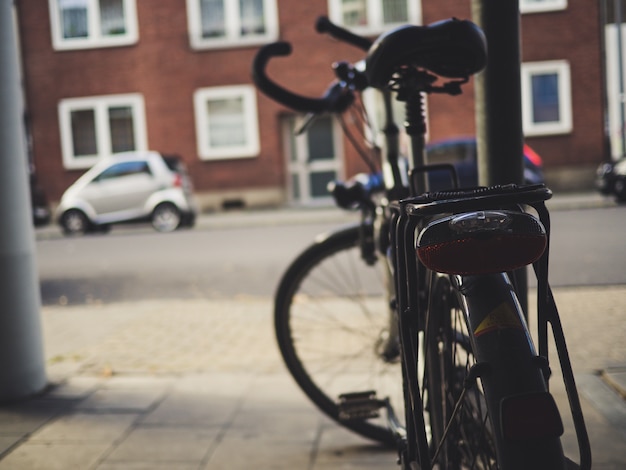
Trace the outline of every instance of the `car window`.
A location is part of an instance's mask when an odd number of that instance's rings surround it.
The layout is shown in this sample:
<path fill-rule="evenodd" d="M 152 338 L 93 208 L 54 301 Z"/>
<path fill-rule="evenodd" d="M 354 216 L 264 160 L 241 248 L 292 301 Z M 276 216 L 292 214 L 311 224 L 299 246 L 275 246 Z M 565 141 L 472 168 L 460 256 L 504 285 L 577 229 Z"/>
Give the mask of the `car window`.
<path fill-rule="evenodd" d="M 143 161 L 129 161 L 115 164 L 106 169 L 95 178 L 94 181 L 102 181 L 117 178 L 140 174 L 146 174 L 150 176 L 153 175 L 147 162 Z"/>
<path fill-rule="evenodd" d="M 178 156 L 170 155 L 163 155 L 162 157 L 170 171 L 180 173 L 184 173 L 184 167 L 182 162 Z"/>
<path fill-rule="evenodd" d="M 451 143 L 436 144 L 428 149 L 428 157 L 429 163 L 448 163 L 452 164 L 473 160 L 473 147 L 470 143 L 460 142 L 455 142 Z"/>

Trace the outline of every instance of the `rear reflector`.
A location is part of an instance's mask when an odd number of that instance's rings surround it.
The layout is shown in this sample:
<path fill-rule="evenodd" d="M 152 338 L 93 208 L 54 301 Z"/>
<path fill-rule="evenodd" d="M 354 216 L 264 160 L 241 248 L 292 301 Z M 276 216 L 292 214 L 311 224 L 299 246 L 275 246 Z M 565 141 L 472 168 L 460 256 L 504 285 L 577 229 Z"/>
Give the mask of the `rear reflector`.
<path fill-rule="evenodd" d="M 549 392 L 538 392 L 504 398 L 501 402 L 501 427 L 504 438 L 508 440 L 523 440 L 554 437 L 560 437 L 563 433 L 563 424 L 557 407 L 553 397 Z"/>
<path fill-rule="evenodd" d="M 417 242 L 417 254 L 422 263 L 432 270 L 444 273 L 464 275 L 484 274 L 511 271 L 532 263 L 538 259 L 545 249 L 547 242 L 546 234 L 542 224 L 530 214 L 510 211 L 479 211 L 450 216 L 433 221 L 421 232 Z"/>

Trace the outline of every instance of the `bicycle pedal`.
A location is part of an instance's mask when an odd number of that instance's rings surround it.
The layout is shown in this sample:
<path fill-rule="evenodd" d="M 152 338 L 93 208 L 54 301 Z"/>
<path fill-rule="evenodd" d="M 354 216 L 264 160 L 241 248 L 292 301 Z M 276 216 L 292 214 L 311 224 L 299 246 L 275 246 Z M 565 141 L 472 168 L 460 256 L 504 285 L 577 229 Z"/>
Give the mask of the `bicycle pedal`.
<path fill-rule="evenodd" d="M 375 391 L 366 391 L 364 392 L 356 392 L 343 394 L 339 396 L 338 408 L 340 421 L 366 420 L 367 419 L 376 418 L 380 416 L 379 410 L 385 406 L 385 401 L 377 399 Z"/>

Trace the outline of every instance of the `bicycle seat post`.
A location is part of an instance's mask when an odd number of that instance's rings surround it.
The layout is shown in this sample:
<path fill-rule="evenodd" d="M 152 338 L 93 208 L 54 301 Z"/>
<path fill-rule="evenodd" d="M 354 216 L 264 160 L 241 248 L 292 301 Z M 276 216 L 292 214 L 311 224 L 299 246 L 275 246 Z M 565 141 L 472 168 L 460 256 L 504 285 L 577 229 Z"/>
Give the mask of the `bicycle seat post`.
<path fill-rule="evenodd" d="M 398 93 L 398 100 L 405 103 L 405 128 L 410 140 L 410 154 L 411 172 L 428 164 L 425 151 L 426 123 L 424 108 L 424 94 L 437 90 L 432 85 L 437 81 L 437 77 L 424 70 L 412 68 L 406 68 L 396 81 L 395 88 Z M 411 195 L 416 196 L 428 191 L 428 181 L 426 172 L 421 171 L 416 174 L 410 175 L 411 187 Z"/>
<path fill-rule="evenodd" d="M 406 113 L 405 129 L 410 139 L 410 160 L 412 165 L 411 172 L 426 165 L 427 161 L 425 149 L 425 144 L 426 126 L 424 108 L 424 96 L 419 88 L 407 94 L 405 103 Z M 411 195 L 416 196 L 425 192 L 428 190 L 428 181 L 426 172 L 419 172 L 419 174 L 411 175 L 410 179 L 411 183 Z"/>

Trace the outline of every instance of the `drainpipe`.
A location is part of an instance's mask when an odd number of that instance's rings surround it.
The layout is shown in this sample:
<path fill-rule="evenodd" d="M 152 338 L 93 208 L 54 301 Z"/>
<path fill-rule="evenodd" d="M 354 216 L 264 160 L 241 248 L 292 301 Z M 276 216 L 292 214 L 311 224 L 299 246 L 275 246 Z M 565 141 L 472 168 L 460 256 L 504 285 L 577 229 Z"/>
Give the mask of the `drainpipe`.
<path fill-rule="evenodd" d="M 41 303 L 35 257 L 34 232 L 28 186 L 28 169 L 25 145 L 25 133 L 23 115 L 24 108 L 19 70 L 16 24 L 12 2 L 3 0 L 0 4 L 0 220 L 2 224 L 0 231 L 0 339 L 0 401 L 7 401 L 26 397 L 42 390 L 46 386 L 46 381 L 40 313 Z"/>

